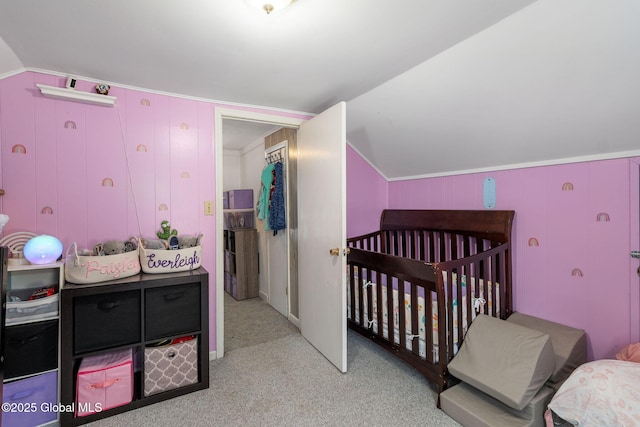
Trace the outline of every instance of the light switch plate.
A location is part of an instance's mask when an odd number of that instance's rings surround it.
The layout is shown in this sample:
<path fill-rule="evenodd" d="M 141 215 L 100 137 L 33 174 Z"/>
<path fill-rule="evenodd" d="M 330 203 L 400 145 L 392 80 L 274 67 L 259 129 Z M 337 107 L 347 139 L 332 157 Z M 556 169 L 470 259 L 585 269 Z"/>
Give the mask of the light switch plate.
<path fill-rule="evenodd" d="M 214 215 L 214 202 L 211 200 L 206 200 L 204 203 L 204 215 L 210 216 Z"/>

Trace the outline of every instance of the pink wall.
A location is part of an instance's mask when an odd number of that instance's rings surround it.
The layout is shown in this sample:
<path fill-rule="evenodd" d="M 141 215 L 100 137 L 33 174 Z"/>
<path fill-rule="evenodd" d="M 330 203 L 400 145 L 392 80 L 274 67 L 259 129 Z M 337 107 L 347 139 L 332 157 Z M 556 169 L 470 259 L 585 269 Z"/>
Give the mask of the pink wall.
<path fill-rule="evenodd" d="M 351 147 L 347 145 L 347 213 L 347 236 L 352 237 L 375 231 L 379 228 L 381 211 L 387 206 L 387 181 L 375 170 Z"/>
<path fill-rule="evenodd" d="M 638 206 L 629 201 L 638 199 L 638 165 L 634 160 L 622 159 L 413 180 L 382 183 L 374 170 L 355 153 L 348 154 L 348 225 L 350 237 L 376 229 L 381 208 L 444 209 L 483 209 L 483 180 L 491 175 L 496 181 L 497 209 L 512 209 L 516 211 L 514 230 L 514 303 L 517 311 L 585 329 L 588 333 L 590 358 L 612 358 L 625 344 L 638 341 L 638 279 L 634 271 L 638 264 L 629 258 L 629 250 L 637 245 Z M 388 191 L 387 206 L 382 203 L 381 191 Z M 370 201 L 365 200 L 367 191 L 372 194 Z M 360 199 L 357 203 L 351 199 L 354 194 Z"/>
<path fill-rule="evenodd" d="M 201 214 L 202 201 L 213 197 L 215 185 L 213 166 L 213 107 L 205 103 L 115 88 L 109 94 L 118 97 L 116 108 L 96 106 L 73 102 L 53 100 L 41 97 L 34 83 L 62 86 L 65 82 L 57 77 L 27 72 L 0 81 L 1 170 L 2 186 L 6 193 L 1 200 L 3 212 L 11 217 L 4 234 L 23 230 L 56 235 L 66 247 L 75 241 L 80 247 L 91 247 L 97 242 L 109 239 L 126 239 L 132 236 L 154 236 L 162 220 L 168 219 L 181 234 L 205 233 L 205 240 L 215 241 L 214 220 Z M 213 268 L 213 245 L 205 245 L 205 268 Z M 90 85 L 86 83 L 77 90 L 90 90 Z"/>

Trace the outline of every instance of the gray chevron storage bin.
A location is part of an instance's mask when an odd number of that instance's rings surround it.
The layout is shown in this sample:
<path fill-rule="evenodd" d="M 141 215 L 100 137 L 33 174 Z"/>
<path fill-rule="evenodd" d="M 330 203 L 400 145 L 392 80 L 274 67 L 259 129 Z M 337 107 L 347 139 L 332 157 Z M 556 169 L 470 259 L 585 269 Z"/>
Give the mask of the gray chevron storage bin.
<path fill-rule="evenodd" d="M 145 348 L 144 381 L 144 395 L 147 396 L 195 383 L 198 381 L 198 373 L 197 364 L 198 358 L 197 337 L 177 344 L 169 344 L 161 346 Z"/>

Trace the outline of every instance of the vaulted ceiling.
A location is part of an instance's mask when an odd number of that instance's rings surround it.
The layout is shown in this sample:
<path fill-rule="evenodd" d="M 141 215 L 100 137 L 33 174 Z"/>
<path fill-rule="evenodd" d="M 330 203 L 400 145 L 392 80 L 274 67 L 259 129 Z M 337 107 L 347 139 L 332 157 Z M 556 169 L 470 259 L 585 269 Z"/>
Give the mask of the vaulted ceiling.
<path fill-rule="evenodd" d="M 0 76 L 22 69 L 39 70 L 185 96 L 317 114 L 339 101 L 347 101 L 347 138 L 350 144 L 388 179 L 434 175 L 553 162 L 640 155 L 640 25 L 640 3 L 636 0 L 397 0 L 296 0 L 289 8 L 269 16 L 249 8 L 244 0 L 192 0 L 187 2 L 148 0 L 63 0 L 45 2 L 37 0 L 8 0 L 0 2 Z"/>

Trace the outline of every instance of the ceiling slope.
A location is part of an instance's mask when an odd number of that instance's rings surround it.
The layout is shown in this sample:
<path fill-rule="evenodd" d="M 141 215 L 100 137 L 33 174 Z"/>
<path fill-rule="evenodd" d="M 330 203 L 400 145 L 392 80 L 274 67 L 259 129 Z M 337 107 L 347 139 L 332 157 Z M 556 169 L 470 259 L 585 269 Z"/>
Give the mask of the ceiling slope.
<path fill-rule="evenodd" d="M 395 179 L 549 163 L 632 155 L 640 155 L 640 68 L 640 2 L 632 0 L 607 2 L 594 0 L 541 0 L 508 18 L 349 102 L 347 116 L 349 142 L 388 179 Z"/>
<path fill-rule="evenodd" d="M 297 0 L 281 13 L 269 15 L 250 9 L 243 0 L 193 0 L 186 2 L 147 0 L 58 0 L 54 2 L 35 0 L 9 0 L 0 2 L 0 35 L 12 49 L 25 67 L 89 77 L 107 82 L 190 96 L 312 113 L 318 113 L 339 101 L 347 101 L 443 51 L 531 3 L 534 0 L 404 0 L 391 3 L 366 0 Z"/>

